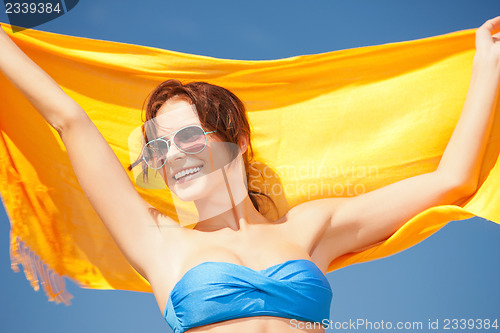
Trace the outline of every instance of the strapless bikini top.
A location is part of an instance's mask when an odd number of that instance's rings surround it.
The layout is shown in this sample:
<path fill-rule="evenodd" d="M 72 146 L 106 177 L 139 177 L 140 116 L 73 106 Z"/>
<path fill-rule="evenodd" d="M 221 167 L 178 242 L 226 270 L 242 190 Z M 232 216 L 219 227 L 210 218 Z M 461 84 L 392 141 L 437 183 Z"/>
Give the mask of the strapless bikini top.
<path fill-rule="evenodd" d="M 295 319 L 302 321 L 320 322 L 329 316 L 332 293 L 330 285 L 324 274 L 312 261 L 304 259 L 293 259 L 262 270 L 254 270 L 248 267 L 228 262 L 204 262 L 188 270 L 182 278 L 176 284 L 170 294 L 164 313 L 164 318 L 175 333 L 181 333 L 191 328 L 231 319 L 256 316 L 271 316 Z"/>

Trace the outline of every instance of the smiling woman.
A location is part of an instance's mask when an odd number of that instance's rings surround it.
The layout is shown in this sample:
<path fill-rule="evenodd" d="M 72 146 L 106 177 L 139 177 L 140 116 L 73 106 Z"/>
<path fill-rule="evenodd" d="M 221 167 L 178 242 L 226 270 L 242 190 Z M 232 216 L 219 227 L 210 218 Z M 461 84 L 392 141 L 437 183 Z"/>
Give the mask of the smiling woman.
<path fill-rule="evenodd" d="M 243 161 L 245 170 L 249 170 L 249 165 L 253 158 L 253 152 L 251 141 L 250 127 L 243 102 L 229 90 L 204 82 L 193 82 L 183 85 L 179 80 L 169 80 L 160 84 L 150 95 L 145 114 L 146 121 L 142 128 L 142 133 L 145 144 L 142 150 L 142 155 L 128 167 L 128 171 L 140 164 L 142 168 L 143 181 L 147 182 L 148 176 L 148 168 L 159 169 L 164 181 L 173 183 L 168 187 L 173 190 L 176 184 L 180 184 L 189 179 L 205 175 L 228 164 L 240 154 Z M 178 166 L 166 165 L 167 155 L 170 151 L 180 154 L 203 156 L 201 165 L 197 163 Z M 179 180 L 174 177 L 176 173 L 192 167 L 201 167 L 202 171 L 195 176 L 187 176 Z M 208 140 L 214 137 L 220 147 L 214 158 L 205 147 L 207 143 L 207 134 L 214 134 L 208 136 Z M 259 210 L 259 196 L 270 198 L 260 191 L 249 188 L 248 193 L 255 208 Z M 167 177 L 166 166 L 170 166 L 171 177 Z M 169 140 L 158 139 L 169 135 L 174 136 Z M 172 131 L 174 124 L 181 124 L 176 131 Z M 201 132 L 195 127 L 186 127 L 193 125 L 199 126 Z M 230 153 L 228 157 L 223 156 L 224 152 Z M 246 180 L 249 176 L 249 171 L 246 171 Z M 239 145 L 244 145 L 240 153 Z M 169 149 L 172 145 L 178 149 Z M 183 142 L 188 148 L 183 149 Z M 192 142 L 195 135 L 197 140 Z"/>
<path fill-rule="evenodd" d="M 487 151 L 486 146 L 491 129 L 500 74 L 499 17 L 485 23 L 476 33 L 477 50 L 474 57 L 470 87 L 460 118 L 447 134 L 439 136 L 433 141 L 420 143 L 416 138 L 427 138 L 428 125 L 441 129 L 439 111 L 444 103 L 432 102 L 422 118 L 421 104 L 417 103 L 402 116 L 389 104 L 370 114 L 358 105 L 350 116 L 340 109 L 340 97 L 357 95 L 378 100 L 389 83 L 396 90 L 426 78 L 430 71 L 451 81 L 464 63 L 471 59 L 469 49 L 461 46 L 471 40 L 467 33 L 398 45 L 392 45 L 327 55 L 318 55 L 260 63 L 244 62 L 222 66 L 220 60 L 199 58 L 198 66 L 214 65 L 206 72 L 225 71 L 212 83 L 197 82 L 184 84 L 176 80 L 159 81 L 149 99 L 142 131 L 144 147 L 130 169 L 140 164 L 146 180 L 152 172 L 159 173 L 171 193 L 183 202 L 193 201 L 199 217 L 192 229 L 179 226 L 178 214 L 170 214 L 132 184 L 122 165 L 123 157 L 118 157 L 86 111 L 13 43 L 8 35 L 0 31 L 0 70 L 57 132 L 65 148 L 81 189 L 127 261 L 150 287 L 167 322 L 176 333 L 203 331 L 217 332 L 254 331 L 298 332 L 291 320 L 304 332 L 324 332 L 316 324 L 329 316 L 332 291 L 325 274 L 334 268 L 387 255 L 410 246 L 436 230 L 448 219 L 471 217 L 471 213 L 455 204 L 469 200 L 480 184 L 486 183 L 481 189 L 495 195 L 473 197 L 484 204 L 481 212 L 499 217 L 497 205 L 499 192 L 485 181 L 484 173 L 497 180 L 496 170 L 487 173 L 494 163 L 497 151 Z M 322 197 L 290 193 L 272 200 L 277 203 L 278 218 L 266 213 L 247 189 L 249 164 L 253 154 L 250 124 L 254 125 L 262 163 L 270 167 L 321 158 L 319 164 L 332 165 L 336 159 L 376 159 L 386 176 L 383 180 L 364 180 L 369 192 L 350 197 Z M 17 182 L 3 181 L 2 193 L 15 193 L 7 197 L 7 206 L 13 209 L 18 225 L 26 213 L 15 199 L 27 197 L 14 184 L 22 183 L 22 170 L 9 163 L 10 168 L 2 174 L 20 178 Z M 97 267 L 106 279 L 134 284 L 118 272 L 119 264 L 110 268 L 110 261 L 99 258 L 103 253 L 93 253 L 87 267 Z M 240 90 L 244 100 L 255 101 L 250 123 L 242 102 L 228 89 L 215 84 L 219 81 Z M 3 144 L 5 161 L 25 161 L 16 150 L 24 139 L 16 137 L 16 145 Z M 368 60 L 385 60 L 385 70 L 379 70 L 379 80 L 366 73 Z M 333 119 L 341 123 L 336 152 L 330 145 Z M 95 94 L 104 99 L 112 98 L 97 89 L 74 98 L 84 101 Z M 387 119 L 401 125 L 392 131 L 382 128 Z M 444 87 L 436 99 L 440 101 L 454 95 Z M 194 57 L 186 57 L 185 72 L 192 72 Z M 408 138 L 401 128 L 415 129 L 417 136 Z M 430 99 L 435 88 L 417 92 Z M 296 183 L 318 181 L 308 174 Z M 292 180 L 276 177 L 285 189 Z M 67 52 L 77 58 L 92 52 Z M 453 106 L 440 116 L 457 114 Z M 108 76 L 119 75 L 115 63 Z M 271 101 L 267 104 L 257 102 L 265 95 Z M 429 57 L 421 57 L 430 47 L 434 52 Z M 416 52 L 414 58 L 408 60 L 409 48 Z M 73 266 L 75 277 L 84 274 Z M 25 229 L 18 227 L 14 230 L 19 236 Z M 367 117 L 365 122 L 359 123 L 360 115 Z M 58 268 L 72 263 L 66 259 Z M 360 80 L 358 88 L 353 83 L 353 78 Z M 241 77 L 232 73 L 237 66 Z M 148 73 L 137 77 L 156 77 Z M 182 69 L 183 63 L 171 61 Z M 228 168 L 239 163 L 242 167 Z"/>

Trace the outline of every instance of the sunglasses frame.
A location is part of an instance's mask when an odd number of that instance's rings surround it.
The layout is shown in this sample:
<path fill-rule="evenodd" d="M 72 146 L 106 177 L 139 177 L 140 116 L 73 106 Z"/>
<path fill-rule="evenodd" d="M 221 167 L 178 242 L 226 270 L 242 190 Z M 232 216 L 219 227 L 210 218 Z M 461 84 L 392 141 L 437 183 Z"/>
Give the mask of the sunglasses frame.
<path fill-rule="evenodd" d="M 155 141 L 164 141 L 167 146 L 167 154 L 170 149 L 170 145 L 169 140 L 174 144 L 176 148 L 186 154 L 196 154 L 202 152 L 206 148 L 207 144 L 207 134 L 210 134 L 216 132 L 214 129 L 214 131 L 206 132 L 201 126 L 197 125 L 188 125 L 181 128 L 174 132 L 155 139 L 151 140 L 145 144 L 142 150 L 142 158 L 149 168 L 156 170 L 161 169 L 166 163 L 166 159 L 160 167 L 156 168 L 150 166 L 145 157 L 144 152 L 145 148 L 151 143 Z M 202 130 L 205 138 L 205 142 L 203 148 L 196 152 L 188 152 L 179 147 L 175 142 L 174 138 L 179 132 L 190 127 L 196 127 Z M 163 138 L 170 135 L 172 135 L 172 138 L 167 140 Z"/>

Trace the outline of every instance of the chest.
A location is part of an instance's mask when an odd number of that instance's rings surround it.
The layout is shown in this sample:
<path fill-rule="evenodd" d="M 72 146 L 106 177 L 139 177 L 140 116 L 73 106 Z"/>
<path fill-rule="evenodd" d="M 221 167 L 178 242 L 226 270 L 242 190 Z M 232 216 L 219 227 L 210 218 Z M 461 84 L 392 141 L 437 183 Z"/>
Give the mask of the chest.
<path fill-rule="evenodd" d="M 227 262 L 248 267 L 255 270 L 261 270 L 277 263 L 287 260 L 297 258 L 310 258 L 306 244 L 301 244 L 290 226 L 280 225 L 275 226 L 266 226 L 241 234 L 231 232 L 219 235 L 208 233 L 199 233 L 191 236 L 189 240 L 183 243 L 182 247 L 182 253 L 176 262 L 177 272 L 179 276 L 183 275 L 189 268 L 206 261 L 216 261 Z"/>
<path fill-rule="evenodd" d="M 190 270 L 205 262 L 220 262 L 243 266 L 256 271 L 264 270 L 290 260 L 301 259 L 312 260 L 311 253 L 319 231 L 313 228 L 314 224 L 297 230 L 297 221 L 290 220 L 285 223 L 255 229 L 245 234 L 218 234 L 209 232 L 205 233 L 186 233 L 183 239 L 179 238 L 172 242 L 166 248 L 154 272 L 148 278 L 160 307 L 163 310 L 170 293 L 180 279 Z"/>

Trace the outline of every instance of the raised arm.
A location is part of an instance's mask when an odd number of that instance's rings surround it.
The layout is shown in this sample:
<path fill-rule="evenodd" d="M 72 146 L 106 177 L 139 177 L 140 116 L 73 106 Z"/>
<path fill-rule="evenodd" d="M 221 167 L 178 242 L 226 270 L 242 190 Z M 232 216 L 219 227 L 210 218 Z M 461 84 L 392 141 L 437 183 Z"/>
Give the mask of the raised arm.
<path fill-rule="evenodd" d="M 451 138 L 441 159 L 438 170 L 461 181 L 469 183 L 474 190 L 477 185 L 481 163 L 486 147 L 485 142 L 490 132 L 497 98 L 500 76 L 500 16 L 485 22 L 481 27 L 476 30 L 476 51 L 473 62 L 471 80 L 462 113 Z"/>
<path fill-rule="evenodd" d="M 130 263 L 140 274 L 147 278 L 147 271 L 157 263 L 158 255 L 164 253 L 165 239 L 156 224 L 170 224 L 173 228 L 165 228 L 172 237 L 180 229 L 176 222 L 167 218 L 158 221 L 153 209 L 139 194 L 135 189 L 119 160 L 101 134 L 81 107 L 60 88 L 58 84 L 20 50 L 0 27 L 0 71 L 16 86 L 52 127 L 56 129 L 65 145 L 76 175 L 91 204 Z"/>
<path fill-rule="evenodd" d="M 65 93 L 52 78 L 45 73 L 42 69 L 20 50 L 15 43 L 13 43 L 4 30 L 0 27 L 0 70 L 11 82 L 29 101 L 46 120 L 53 127 L 59 132 L 61 129 L 65 120 L 73 117 L 75 113 L 83 112 L 78 104 Z"/>
<path fill-rule="evenodd" d="M 340 255 L 370 247 L 386 239 L 415 215 L 433 206 L 452 204 L 471 194 L 476 190 L 479 172 L 485 149 L 485 143 L 491 128 L 500 76 L 500 17 L 488 21 L 476 31 L 476 52 L 473 63 L 472 77 L 462 113 L 437 169 L 433 172 L 411 177 L 370 192 L 351 198 L 336 198 L 316 200 L 297 206 L 296 213 L 307 211 L 319 214 L 317 219 L 324 221 L 319 232 L 318 243 L 315 250 L 326 264 Z"/>

